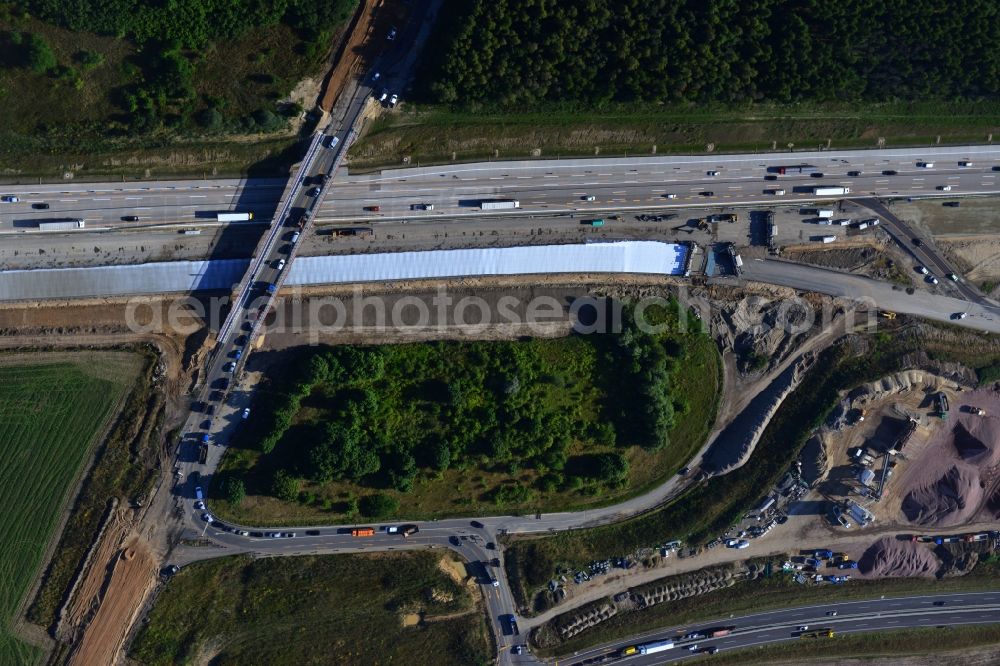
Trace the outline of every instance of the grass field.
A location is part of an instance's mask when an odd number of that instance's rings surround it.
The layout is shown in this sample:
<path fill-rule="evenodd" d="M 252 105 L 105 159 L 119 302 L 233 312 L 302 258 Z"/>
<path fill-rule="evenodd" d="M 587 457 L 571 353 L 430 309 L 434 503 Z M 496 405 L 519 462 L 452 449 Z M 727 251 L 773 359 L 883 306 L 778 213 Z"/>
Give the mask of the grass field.
<path fill-rule="evenodd" d="M 37 661 L 40 652 L 11 636 L 9 627 L 25 593 L 38 574 L 42 557 L 82 465 L 95 443 L 95 438 L 141 367 L 141 356 L 124 353 L 80 353 L 59 354 L 0 355 L 0 504 L 4 509 L 4 519 L 0 524 L 0 664 L 30 664 Z"/>
<path fill-rule="evenodd" d="M 463 366 L 453 361 L 459 354 L 476 355 L 483 345 L 508 345 L 541 358 L 539 403 L 550 412 L 559 412 L 579 426 L 572 429 L 576 440 L 570 447 L 564 483 L 545 485 L 547 470 L 524 459 L 508 466 L 470 452 L 466 460 L 442 471 L 422 468 L 408 493 L 383 486 L 378 479 L 363 483 L 341 480 L 322 482 L 301 480 L 299 502 L 291 503 L 268 495 L 268 484 L 274 465 L 288 459 L 297 450 L 284 443 L 266 456 L 253 447 L 231 450 L 224 461 L 223 471 L 244 477 L 249 495 L 238 507 L 219 501 L 220 513 L 244 524 L 275 524 L 327 522 L 352 519 L 351 499 L 377 491 L 398 499 L 404 518 L 433 518 L 451 515 L 488 515 L 503 511 L 556 511 L 609 504 L 650 489 L 685 465 L 703 443 L 713 422 L 719 396 L 719 355 L 712 340 L 700 333 L 677 334 L 683 341 L 685 355 L 672 375 L 671 393 L 684 401 L 686 409 L 677 411 L 667 446 L 655 451 L 636 446 L 605 445 L 586 435 L 602 414 L 602 404 L 607 402 L 605 377 L 615 372 L 601 360 L 600 345 L 586 336 L 504 343 L 474 343 L 466 347 L 446 346 L 442 350 L 426 345 L 408 351 L 406 345 L 386 347 L 386 379 L 376 390 L 383 404 L 389 404 L 395 392 L 407 397 L 398 403 L 412 405 L 417 399 L 414 394 L 431 381 L 419 373 L 412 386 L 391 377 L 397 374 L 393 367 L 403 367 L 403 378 L 415 372 L 409 358 L 444 353 L 428 365 L 441 365 L 445 359 L 453 359 L 446 367 Z M 627 478 L 618 486 L 588 481 L 582 487 L 568 482 L 573 460 L 611 451 L 621 451 L 628 463 Z M 430 422 L 415 429 L 425 412 L 421 405 L 414 416 L 392 409 L 378 419 L 385 431 L 407 441 L 421 437 L 420 430 L 443 430 L 434 437 L 449 438 L 455 434 Z M 325 421 L 332 392 L 316 391 L 303 405 L 298 418 Z M 497 495 L 512 483 L 531 490 L 526 500 L 498 502 Z M 301 448 L 306 441 L 292 428 L 287 439 L 294 433 L 295 446 Z M 400 428 L 396 423 L 402 418 L 412 427 Z M 218 499 L 226 499 L 219 486 Z"/>
<path fill-rule="evenodd" d="M 788 574 L 776 574 L 769 578 L 740 582 L 729 588 L 657 605 L 635 612 L 617 615 L 568 641 L 556 643 L 559 634 L 554 629 L 559 617 L 539 628 L 550 647 L 536 649 L 536 653 L 547 656 L 562 655 L 658 628 L 706 621 L 732 614 L 749 614 L 778 608 L 874 598 L 881 596 L 900 596 L 1000 589 L 1000 564 L 980 562 L 968 575 L 934 580 L 911 578 L 868 580 L 853 580 L 849 584 L 816 586 L 796 584 Z M 780 570 L 781 562 L 775 559 L 774 563 Z"/>
<path fill-rule="evenodd" d="M 253 560 L 249 558 L 226 558 L 189 565 L 171 580 L 154 605 L 147 622 L 130 649 L 130 657 L 150 666 L 184 663 L 297 665 L 320 664 L 404 664 L 433 663 L 439 666 L 472 666 L 491 663 L 492 650 L 483 617 L 473 597 L 479 592 L 453 580 L 439 564 L 442 556 L 428 552 L 390 554 L 290 557 Z"/>
<path fill-rule="evenodd" d="M 784 151 L 790 149 L 845 148 L 875 148 L 880 137 L 891 147 L 944 143 L 985 143 L 992 132 L 1000 135 L 1000 112 L 993 103 L 898 103 L 860 106 L 847 105 L 793 106 L 760 105 L 733 109 L 707 106 L 676 108 L 622 106 L 599 111 L 554 106 L 544 111 L 500 114 L 453 111 L 440 107 L 409 107 L 380 119 L 351 149 L 351 164 L 354 169 L 400 166 L 404 157 L 409 157 L 411 165 L 487 159 L 528 159 L 539 149 L 543 158 L 606 155 L 651 155 L 679 153 Z"/>

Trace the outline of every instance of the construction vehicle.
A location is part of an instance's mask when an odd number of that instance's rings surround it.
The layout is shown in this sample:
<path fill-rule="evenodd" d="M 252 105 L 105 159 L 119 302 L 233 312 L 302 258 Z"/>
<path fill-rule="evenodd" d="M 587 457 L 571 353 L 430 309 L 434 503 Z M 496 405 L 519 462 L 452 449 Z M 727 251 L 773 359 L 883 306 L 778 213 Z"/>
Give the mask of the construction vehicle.
<path fill-rule="evenodd" d="M 947 397 L 944 392 L 939 392 L 936 397 L 937 399 L 939 410 L 936 415 L 942 419 L 948 419 L 949 403 Z"/>
<path fill-rule="evenodd" d="M 354 537 L 358 537 L 373 536 L 375 532 L 374 528 L 370 527 L 366 527 L 362 528 L 351 529 L 351 535 Z"/>
<path fill-rule="evenodd" d="M 897 314 L 893 312 L 889 311 L 882 311 L 879 315 L 889 320 L 895 320 L 897 316 Z"/>

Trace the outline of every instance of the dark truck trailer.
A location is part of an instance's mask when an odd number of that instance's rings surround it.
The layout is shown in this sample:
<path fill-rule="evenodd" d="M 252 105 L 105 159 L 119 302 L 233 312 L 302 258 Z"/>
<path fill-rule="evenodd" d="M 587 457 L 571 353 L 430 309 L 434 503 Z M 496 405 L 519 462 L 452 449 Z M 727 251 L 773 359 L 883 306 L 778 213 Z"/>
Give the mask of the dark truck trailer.
<path fill-rule="evenodd" d="M 811 165 L 801 164 L 803 165 L 789 166 L 779 166 L 770 168 L 769 170 L 780 175 L 802 173 L 806 173 L 815 171 L 817 167 Z"/>

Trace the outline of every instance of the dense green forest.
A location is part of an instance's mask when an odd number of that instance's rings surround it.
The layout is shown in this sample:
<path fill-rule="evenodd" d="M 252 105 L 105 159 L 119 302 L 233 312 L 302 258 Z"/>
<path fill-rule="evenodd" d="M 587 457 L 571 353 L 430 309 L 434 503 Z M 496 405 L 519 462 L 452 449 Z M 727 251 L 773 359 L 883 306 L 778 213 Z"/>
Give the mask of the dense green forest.
<path fill-rule="evenodd" d="M 265 454 L 259 466 L 272 468 L 272 476 L 257 490 L 291 501 L 298 497 L 296 478 L 319 484 L 341 481 L 407 493 L 420 473 L 435 475 L 450 470 L 499 469 L 514 477 L 521 470 L 532 470 L 536 487 L 504 483 L 492 490 L 492 501 L 499 505 L 524 503 L 532 493 L 621 487 L 628 483 L 630 447 L 655 452 L 668 446 L 676 412 L 688 410 L 687 399 L 676 390 L 675 374 L 686 354 L 686 334 L 642 332 L 626 310 L 621 334 L 599 334 L 556 340 L 529 340 L 506 342 L 443 342 L 371 347 L 346 346 L 309 350 L 278 387 L 262 392 L 242 444 Z M 674 316 L 662 309 L 646 311 L 661 321 Z M 393 508 L 362 508 L 362 514 L 389 513 Z M 242 500 L 241 483 L 230 489 Z"/>
<path fill-rule="evenodd" d="M 509 108 L 559 101 L 591 106 L 612 102 L 727 103 L 821 101 L 957 100 L 996 99 L 1000 93 L 1000 4 L 990 0 L 906 0 L 465 0 L 447 0 L 438 41 L 432 41 L 424 76 L 430 100 L 468 107 Z"/>
<path fill-rule="evenodd" d="M 79 151 L 85 154 L 128 145 L 128 139 L 152 136 L 206 136 L 283 130 L 303 109 L 300 103 L 281 103 L 304 76 L 321 71 L 323 60 L 333 44 L 333 33 L 347 23 L 358 0 L 172 0 L 168 2 L 137 0 L 24 0 L 0 5 L 0 150 L 9 155 Z"/>

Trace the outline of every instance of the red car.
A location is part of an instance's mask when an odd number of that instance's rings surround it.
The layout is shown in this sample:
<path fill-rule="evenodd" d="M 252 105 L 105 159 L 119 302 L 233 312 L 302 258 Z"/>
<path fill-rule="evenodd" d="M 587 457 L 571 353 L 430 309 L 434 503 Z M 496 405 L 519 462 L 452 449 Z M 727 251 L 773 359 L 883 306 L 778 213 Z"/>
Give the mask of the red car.
<path fill-rule="evenodd" d="M 363 211 L 374 212 L 380 212 L 380 206 L 375 205 L 377 206 L 368 206 L 364 207 Z"/>

